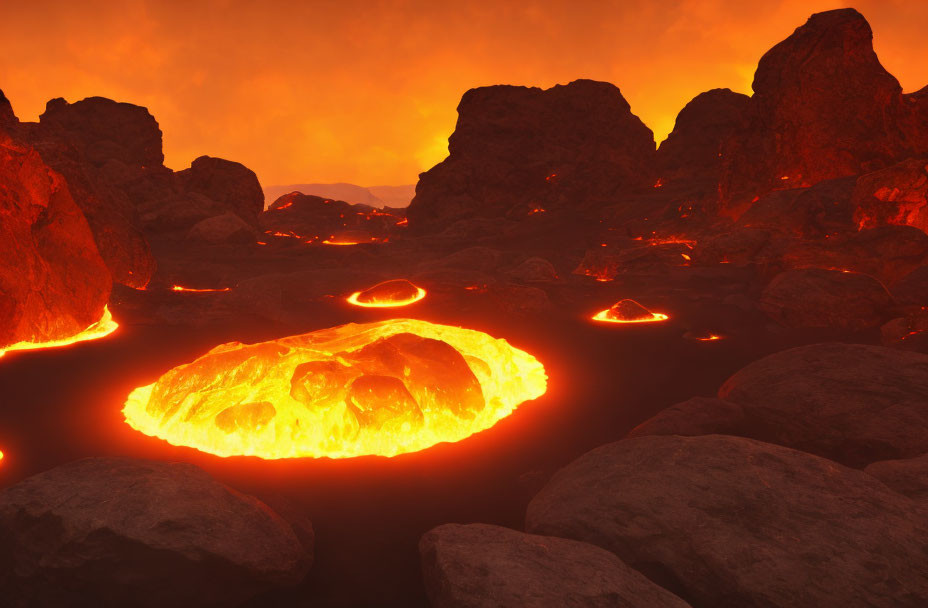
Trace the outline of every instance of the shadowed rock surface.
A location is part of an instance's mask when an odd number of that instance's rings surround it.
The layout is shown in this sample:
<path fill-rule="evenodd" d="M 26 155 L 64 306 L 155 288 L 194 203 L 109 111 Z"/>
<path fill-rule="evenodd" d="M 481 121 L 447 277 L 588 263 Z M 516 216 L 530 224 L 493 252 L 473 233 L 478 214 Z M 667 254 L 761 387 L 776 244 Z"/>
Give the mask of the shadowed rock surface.
<path fill-rule="evenodd" d="M 241 218 L 245 222 L 252 225 L 257 225 L 258 216 L 264 209 L 264 193 L 255 173 L 240 163 L 207 156 L 201 156 L 193 161 L 190 168 L 177 173 L 177 178 L 184 190 L 205 196 L 224 205 Z"/>
<path fill-rule="evenodd" d="M 923 231 L 928 231 L 928 160 L 923 159 L 910 159 L 882 170 L 867 174 L 858 178 L 852 197 L 852 205 L 855 223 L 861 228 L 871 228 L 883 225 L 907 225 L 916 227 Z"/>
<path fill-rule="evenodd" d="M 728 607 L 814 606 L 840 608 L 848 606 L 916 607 L 928 603 L 928 568 L 923 557 L 928 541 L 928 527 L 911 500 L 892 491 L 871 476 L 824 459 L 782 447 L 741 438 L 713 435 L 702 437 L 645 437 L 612 443 L 587 453 L 557 473 L 529 506 L 525 522 L 529 532 L 582 540 L 610 550 L 626 563 L 648 574 L 651 579 L 675 591 L 694 605 Z"/>
<path fill-rule="evenodd" d="M 275 586 L 295 584 L 303 577 L 311 561 L 290 525 L 258 500 L 225 487 L 191 464 L 91 457 L 36 475 L 0 492 L 0 562 L 4 567 L 0 582 L 0 594 L 13 605 L 34 606 L 90 605 L 99 606 L 235 606 L 260 590 Z"/>
<path fill-rule="evenodd" d="M 560 538 L 532 535 L 497 526 L 481 524 L 446 524 L 427 532 L 419 542 L 424 581 L 432 607 L 485 608 L 504 606 L 561 607 L 685 608 L 688 604 L 648 580 L 642 575 L 624 564 L 613 554 L 593 545 Z"/>
<path fill-rule="evenodd" d="M 460 101 L 458 122 L 449 140 L 449 157 L 420 176 L 415 197 L 407 209 L 411 230 L 437 231 L 463 218 L 524 218 L 536 210 L 575 209 L 599 205 L 621 191 L 653 185 L 655 146 L 651 131 L 633 114 L 618 88 L 611 84 L 586 80 L 544 89 L 509 86 L 482 87 L 468 91 Z"/>
<path fill-rule="evenodd" d="M 921 456 L 909 459 L 880 461 L 867 466 L 864 471 L 878 479 L 893 490 L 928 506 L 928 453 Z"/>

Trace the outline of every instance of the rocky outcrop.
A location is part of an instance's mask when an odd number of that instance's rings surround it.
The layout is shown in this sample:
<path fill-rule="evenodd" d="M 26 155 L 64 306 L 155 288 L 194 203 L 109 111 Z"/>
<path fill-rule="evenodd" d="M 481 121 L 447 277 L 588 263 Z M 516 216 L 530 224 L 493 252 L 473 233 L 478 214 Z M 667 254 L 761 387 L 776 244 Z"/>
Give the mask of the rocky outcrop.
<path fill-rule="evenodd" d="M 920 266 L 901 278 L 892 288 L 892 294 L 897 301 L 903 304 L 922 306 L 928 306 L 928 266 Z"/>
<path fill-rule="evenodd" d="M 624 564 L 612 553 L 589 544 L 566 539 L 528 534 L 496 526 L 481 524 L 446 524 L 427 532 L 419 543 L 425 587 L 432 607 L 479 608 L 518 606 L 580 608 L 613 607 L 636 608 L 685 608 L 688 604 L 649 581 L 642 575 Z"/>
<path fill-rule="evenodd" d="M 878 479 L 890 488 L 897 492 L 922 503 L 928 506 L 928 453 L 921 456 L 909 459 L 880 461 L 867 466 L 864 471 Z"/>
<path fill-rule="evenodd" d="M 758 196 L 775 189 L 811 185 L 823 180 L 873 171 L 928 151 L 928 129 L 919 121 L 915 105 L 906 100 L 896 79 L 883 68 L 873 50 L 871 29 L 863 16 L 853 9 L 840 9 L 815 14 L 789 37 L 769 50 L 760 60 L 753 83 L 753 93 L 743 127 L 723 148 L 722 212 L 735 216 L 740 215 Z"/>
<path fill-rule="evenodd" d="M 257 225 L 258 216 L 264 209 L 264 193 L 255 173 L 240 163 L 207 156 L 201 156 L 192 162 L 191 167 L 178 173 L 177 178 L 183 190 L 202 195 L 214 201 L 219 202 L 251 225 Z"/>
<path fill-rule="evenodd" d="M 8 127 L 17 124 L 18 120 L 13 111 L 11 104 L 4 94 L 2 90 L 0 90 L 0 128 Z"/>
<path fill-rule="evenodd" d="M 637 426 L 628 433 L 627 437 L 639 437 L 657 435 L 697 436 L 714 434 L 735 435 L 744 435 L 747 423 L 743 406 L 717 398 L 695 397 L 669 407 Z"/>
<path fill-rule="evenodd" d="M 449 140 L 449 157 L 420 176 L 415 196 L 408 209 L 410 230 L 439 231 L 455 221 L 467 218 L 525 218 L 540 209 L 553 211 L 600 205 L 621 191 L 653 186 L 655 145 L 651 131 L 633 114 L 618 88 L 608 83 L 581 80 L 547 89 L 506 86 L 482 87 L 468 91 L 461 100 L 456 128 Z"/>
<path fill-rule="evenodd" d="M 591 451 L 561 470 L 531 502 L 525 519 L 528 532 L 569 538 L 601 546 L 695 606 L 770 607 L 920 606 L 928 602 L 928 565 L 922 557 L 928 542 L 928 524 L 911 500 L 892 491 L 871 476 L 809 454 L 743 438 L 714 435 L 702 437 L 645 437 L 620 441 Z"/>
<path fill-rule="evenodd" d="M 275 200 L 260 217 L 260 227 L 269 237 L 288 238 L 303 242 L 320 242 L 346 236 L 361 242 L 386 239 L 403 217 L 396 212 L 309 195 L 294 191 Z"/>
<path fill-rule="evenodd" d="M 806 268 L 786 271 L 776 276 L 763 291 L 760 301 L 760 308 L 769 316 L 782 325 L 793 328 L 830 328 L 846 330 L 859 330 L 880 325 L 886 318 L 886 313 L 892 302 L 892 298 L 883 285 L 871 276 L 854 272 L 813 268 Z"/>
<path fill-rule="evenodd" d="M 910 159 L 893 166 L 861 176 L 857 180 L 852 199 L 855 221 L 859 228 L 871 228 L 884 225 L 910 225 L 928 233 L 928 159 Z"/>
<path fill-rule="evenodd" d="M 241 217 L 231 212 L 207 218 L 195 224 L 187 235 L 188 240 L 214 244 L 223 243 L 255 243 L 257 235 L 255 229 L 244 221 Z"/>
<path fill-rule="evenodd" d="M 27 479 L 0 492 L 0 564 L 4 565 L 0 583 L 0 595 L 13 605 L 46 606 L 83 605 L 106 606 L 235 606 L 261 590 L 274 586 L 296 584 L 303 577 L 311 559 L 291 526 L 259 500 L 223 486 L 194 465 L 93 457 L 66 465 Z"/>
<path fill-rule="evenodd" d="M 100 256 L 84 215 L 74 202 L 65 180 L 46 165 L 35 150 L 0 133 L 0 348 L 21 342 L 44 342 L 74 336 L 101 319 L 111 288 L 110 275 Z"/>
<path fill-rule="evenodd" d="M 718 179 L 722 163 L 722 145 L 738 129 L 750 101 L 749 96 L 726 89 L 713 89 L 698 95 L 685 105 L 677 116 L 674 129 L 660 145 L 657 152 L 658 171 L 662 186 L 681 179 Z"/>

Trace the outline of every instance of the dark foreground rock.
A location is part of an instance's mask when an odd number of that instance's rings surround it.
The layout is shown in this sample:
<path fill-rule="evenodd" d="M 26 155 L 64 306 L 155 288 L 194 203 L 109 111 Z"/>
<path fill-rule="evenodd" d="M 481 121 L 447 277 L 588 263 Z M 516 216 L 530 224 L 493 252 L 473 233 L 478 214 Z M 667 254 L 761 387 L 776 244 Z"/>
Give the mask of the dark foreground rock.
<path fill-rule="evenodd" d="M 879 325 L 885 320 L 886 312 L 892 302 L 891 296 L 880 282 L 871 276 L 859 273 L 817 268 L 805 268 L 786 271 L 776 276 L 764 290 L 760 300 L 760 308 L 778 323 L 791 328 L 830 328 L 850 330 L 858 330 Z"/>
<path fill-rule="evenodd" d="M 865 472 L 875 477 L 889 487 L 897 492 L 922 503 L 928 506 L 928 453 L 915 458 L 898 460 L 890 460 L 873 463 L 865 468 Z"/>
<path fill-rule="evenodd" d="M 721 607 L 820 607 L 877 606 L 914 608 L 928 603 L 928 521 L 912 500 L 890 490 L 871 476 L 812 455 L 743 438 L 714 435 L 702 437 L 648 437 L 625 440 L 595 449 L 561 470 L 529 505 L 526 519 L 528 532 L 575 539 L 595 544 L 614 552 L 620 559 L 695 605 Z"/>
<path fill-rule="evenodd" d="M 532 535 L 496 526 L 480 524 L 460 525 L 447 523 L 424 534 L 419 544 L 425 587 L 432 605 L 437 608 L 484 608 L 505 606 L 564 607 L 684 608 L 689 605 L 623 563 L 612 553 L 589 544 L 560 538 Z"/>
<path fill-rule="evenodd" d="M 928 451 L 928 355 L 873 346 L 826 343 L 790 349 L 756 361 L 735 374 L 720 388 L 719 399 L 695 398 L 667 408 L 631 431 L 630 436 L 727 434 L 753 438 L 813 453 L 856 467 L 880 460 L 913 457 Z"/>
<path fill-rule="evenodd" d="M 237 492 L 217 482 L 200 469 L 189 464 L 104 458 L 84 459 L 32 477 L 0 492 L 0 597 L 11 606 L 235 606 L 261 590 L 274 586 L 297 584 L 312 561 L 290 525 L 257 499 Z"/>

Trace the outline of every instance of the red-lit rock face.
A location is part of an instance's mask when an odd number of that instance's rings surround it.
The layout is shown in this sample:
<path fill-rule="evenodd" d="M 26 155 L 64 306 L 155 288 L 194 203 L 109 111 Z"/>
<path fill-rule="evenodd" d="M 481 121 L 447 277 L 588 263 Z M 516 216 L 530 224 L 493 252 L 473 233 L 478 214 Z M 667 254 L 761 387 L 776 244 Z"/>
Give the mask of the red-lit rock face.
<path fill-rule="evenodd" d="M 928 150 L 928 129 L 918 121 L 915 104 L 907 102 L 896 79 L 883 68 L 873 50 L 871 29 L 865 19 L 852 8 L 815 14 L 790 36 L 765 54 L 758 65 L 744 129 L 722 149 L 725 168 L 721 190 L 725 212 L 740 215 L 754 197 L 774 189 L 810 185 L 826 179 L 870 171 Z"/>
<path fill-rule="evenodd" d="M 400 229 L 396 226 L 404 219 L 399 210 L 378 209 L 371 207 L 294 192 L 283 196 L 274 201 L 260 217 L 261 228 L 269 239 L 290 241 L 307 244 L 321 244 L 344 245 L 385 241 L 392 231 Z"/>
<path fill-rule="evenodd" d="M 64 338 L 81 332 L 102 318 L 111 287 L 110 275 L 99 253 L 84 216 L 75 204 L 62 177 L 48 168 L 36 152 L 0 133 L 0 267 L 0 347 L 21 342 L 44 342 Z"/>
<path fill-rule="evenodd" d="M 857 180 L 851 201 L 856 225 L 861 229 L 872 228 L 883 225 L 910 225 L 928 233 L 928 159 L 911 159 L 890 167 L 862 176 Z"/>
<path fill-rule="evenodd" d="M 522 211 L 517 216 L 535 218 L 571 204 L 602 202 L 622 188 L 650 186 L 653 182 L 654 141 L 650 130 L 633 114 L 618 88 L 608 83 L 580 80 L 546 90 L 511 86 L 482 87 L 468 91 L 461 100 L 457 125 L 449 141 L 449 158 L 420 176 L 416 195 L 408 209 L 411 230 L 439 230 L 464 217 L 502 218 L 514 209 Z M 544 209 L 545 213 L 529 213 L 535 209 Z"/>

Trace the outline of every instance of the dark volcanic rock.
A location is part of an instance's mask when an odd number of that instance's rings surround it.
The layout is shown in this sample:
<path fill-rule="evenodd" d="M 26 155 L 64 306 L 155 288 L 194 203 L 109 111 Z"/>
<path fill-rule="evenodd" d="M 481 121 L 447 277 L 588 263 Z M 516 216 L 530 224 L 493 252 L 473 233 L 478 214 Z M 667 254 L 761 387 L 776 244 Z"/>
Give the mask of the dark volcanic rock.
<path fill-rule="evenodd" d="M 257 499 L 239 493 L 219 483 L 191 464 L 95 458 L 75 462 L 29 478 L 0 492 L 0 565 L 0 595 L 14 606 L 236 606 L 263 588 L 297 583 L 307 570 L 309 559 L 290 525 Z"/>
<path fill-rule="evenodd" d="M 127 103 L 121 103 L 100 97 L 92 97 L 71 104 L 60 98 L 49 101 L 44 112 L 39 119 L 43 128 L 63 134 L 71 144 L 78 148 L 82 156 L 95 166 L 102 167 L 114 160 L 128 167 L 139 168 L 162 166 L 164 159 L 162 148 L 162 133 L 157 122 L 146 108 Z"/>
<path fill-rule="evenodd" d="M 546 259 L 538 257 L 532 257 L 526 259 L 514 268 L 508 273 L 511 278 L 521 281 L 528 282 L 547 282 L 556 281 L 558 278 L 557 272 L 553 265 Z"/>
<path fill-rule="evenodd" d="M 805 268 L 786 271 L 776 276 L 764 290 L 760 300 L 760 308 L 773 319 L 785 326 L 795 328 L 831 328 L 857 330 L 876 326 L 882 323 L 887 310 L 892 303 L 892 298 L 880 282 L 868 275 L 852 272 L 814 268 Z"/>
<path fill-rule="evenodd" d="M 0 90 L 0 128 L 8 127 L 11 125 L 15 125 L 19 122 L 15 115 L 11 104 L 4 94 L 2 90 Z"/>
<path fill-rule="evenodd" d="M 109 297 L 111 286 L 110 275 L 99 254 L 85 217 L 74 202 L 63 178 L 49 168 L 35 151 L 0 133 L 0 347 L 23 341 L 43 342 L 75 335 L 99 320 Z"/>
<path fill-rule="evenodd" d="M 645 437 L 620 441 L 591 451 L 557 473 L 528 507 L 526 525 L 529 532 L 575 539 L 595 544 L 614 552 L 620 559 L 695 605 L 727 607 L 778 607 L 811 606 L 841 608 L 848 606 L 917 607 L 928 603 L 928 562 L 923 558 L 928 544 L 928 522 L 911 500 L 892 491 L 867 474 L 809 454 L 743 438 L 713 435 L 702 437 Z"/>
<path fill-rule="evenodd" d="M 892 288 L 892 294 L 897 301 L 903 304 L 908 304 L 920 306 L 928 306 L 928 266 L 920 266 L 900 279 Z"/>
<path fill-rule="evenodd" d="M 367 206 L 294 192 L 276 199 L 260 217 L 260 226 L 270 237 L 289 238 L 304 242 L 318 242 L 346 235 L 355 237 L 362 242 L 374 239 L 383 240 L 403 217 L 395 211 L 380 210 Z"/>
<path fill-rule="evenodd" d="M 746 424 L 744 408 L 740 405 L 716 398 L 695 397 L 686 401 L 670 406 L 631 430 L 627 437 L 637 437 L 659 435 L 699 436 L 712 434 L 743 435 Z"/>
<path fill-rule="evenodd" d="M 464 95 L 458 108 L 459 118 L 454 132 L 449 139 L 449 157 L 420 176 L 415 196 L 408 209 L 410 229 L 437 231 L 460 219 L 476 217 L 495 218 L 528 216 L 533 210 L 573 209 L 601 205 L 619 192 L 653 185 L 655 145 L 651 131 L 633 114 L 618 88 L 608 83 L 580 80 L 546 90 L 512 86 L 495 86 L 472 89 Z"/>
<path fill-rule="evenodd" d="M 484 608 L 507 606 L 523 606 L 559 608 L 614 607 L 638 608 L 667 607 L 685 608 L 687 604 L 624 564 L 613 554 L 593 545 L 565 539 L 527 534 L 496 526 L 481 524 L 446 524 L 427 532 L 419 543 L 425 587 L 433 607 Z"/>
<path fill-rule="evenodd" d="M 928 233 L 928 159 L 910 159 L 893 166 L 861 176 L 857 180 L 852 199 L 855 221 L 860 228 L 871 228 L 884 225 L 910 225 Z"/>
<path fill-rule="evenodd" d="M 719 398 L 741 405 L 750 423 L 740 434 L 810 452 L 853 466 L 861 466 L 877 460 L 912 457 L 928 451 L 928 355 L 874 346 L 825 343 L 790 349 L 758 360 L 733 375 L 719 390 Z"/>
<path fill-rule="evenodd" d="M 201 156 L 193 161 L 191 167 L 176 174 L 181 186 L 185 191 L 202 195 L 225 206 L 251 225 L 257 225 L 258 215 L 263 211 L 265 202 L 262 188 L 255 173 L 240 163 L 207 156 Z"/>
<path fill-rule="evenodd" d="M 256 230 L 235 213 L 229 212 L 224 214 L 204 219 L 193 226 L 187 236 L 188 239 L 210 243 L 253 243 L 256 239 Z"/>
<path fill-rule="evenodd" d="M 745 123 L 738 136 L 731 139 L 723 150 L 724 173 L 721 188 L 724 212 L 737 216 L 758 196 L 777 188 L 805 186 L 827 179 L 872 171 L 928 150 L 925 124 L 920 124 L 915 105 L 904 99 L 899 82 L 882 67 L 873 49 L 871 29 L 865 19 L 854 9 L 841 9 L 814 14 L 788 38 L 771 49 L 760 60 L 753 83 L 754 94 L 747 110 Z"/>
<path fill-rule="evenodd" d="M 740 125 L 750 100 L 749 96 L 726 89 L 713 89 L 698 95 L 685 105 L 677 116 L 674 129 L 660 145 L 657 152 L 658 169 L 662 185 L 678 179 L 718 179 L 722 161 L 721 153 L 722 145 Z"/>
<path fill-rule="evenodd" d="M 914 458 L 899 460 L 891 460 L 876 462 L 867 466 L 863 471 L 873 476 L 895 491 L 923 503 L 928 503 L 928 454 Z"/>
<path fill-rule="evenodd" d="M 738 224 L 747 227 L 769 229 L 786 235 L 807 238 L 821 238 L 856 230 L 856 225 L 853 221 L 853 216 L 851 199 L 857 179 L 853 176 L 822 181 L 808 188 L 798 188 L 775 191 L 760 197 L 739 219 Z"/>

